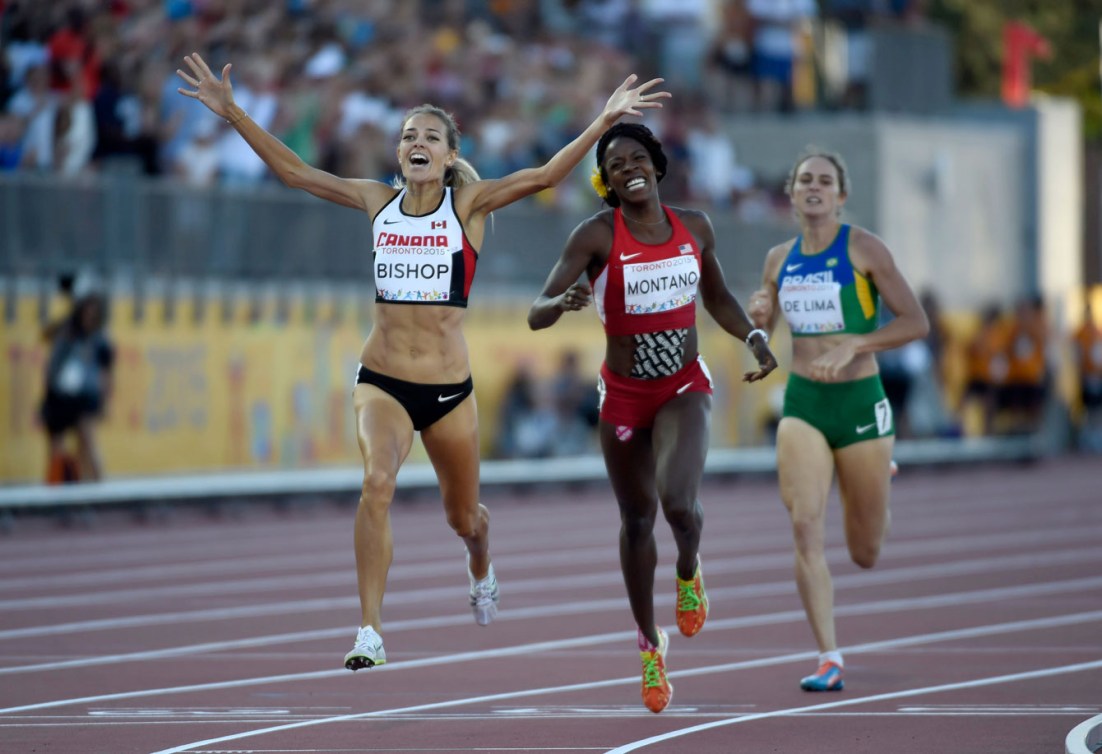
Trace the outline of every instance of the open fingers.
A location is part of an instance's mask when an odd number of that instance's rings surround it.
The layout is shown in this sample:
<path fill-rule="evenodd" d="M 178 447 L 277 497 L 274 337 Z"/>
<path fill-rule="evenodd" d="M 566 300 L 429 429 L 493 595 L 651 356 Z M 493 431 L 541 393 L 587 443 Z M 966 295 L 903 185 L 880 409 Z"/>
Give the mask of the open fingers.
<path fill-rule="evenodd" d="M 191 76 L 186 73 L 181 69 L 176 69 L 176 74 L 186 83 L 190 86 L 197 88 L 199 83 L 197 79 Z"/>
<path fill-rule="evenodd" d="M 203 73 L 202 69 L 191 55 L 185 55 L 184 58 L 185 63 L 194 75 L 194 79 L 200 79 L 203 77 Z"/>
<path fill-rule="evenodd" d="M 200 53 L 192 53 L 192 57 L 199 68 L 200 77 L 205 78 L 215 76 L 207 64 L 199 54 Z"/>

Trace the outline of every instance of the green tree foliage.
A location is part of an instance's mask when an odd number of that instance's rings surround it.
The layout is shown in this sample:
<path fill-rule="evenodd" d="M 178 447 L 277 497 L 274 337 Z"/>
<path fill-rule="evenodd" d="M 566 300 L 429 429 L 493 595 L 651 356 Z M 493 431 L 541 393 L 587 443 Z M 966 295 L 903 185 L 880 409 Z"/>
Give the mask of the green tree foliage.
<path fill-rule="evenodd" d="M 1032 66 L 1034 89 L 1052 94 L 1077 98 L 1084 110 L 1086 135 L 1092 140 L 1102 139 L 1102 83 L 1099 76 L 1099 24 L 1102 19 L 1102 0 L 928 0 L 929 19 L 945 26 L 955 35 L 957 83 L 960 96 L 998 97 L 1000 93 L 1002 62 L 1002 31 L 1005 21 L 1018 20 L 1029 25 L 1048 40 L 1052 52 L 1048 58 L 1035 59 Z"/>

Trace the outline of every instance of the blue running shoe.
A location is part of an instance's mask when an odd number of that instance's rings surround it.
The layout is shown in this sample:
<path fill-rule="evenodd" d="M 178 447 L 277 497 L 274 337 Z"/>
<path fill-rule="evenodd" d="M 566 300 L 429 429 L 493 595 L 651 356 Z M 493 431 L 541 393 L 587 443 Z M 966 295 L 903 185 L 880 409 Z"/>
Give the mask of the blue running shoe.
<path fill-rule="evenodd" d="M 843 668 L 835 663 L 831 662 L 825 662 L 819 668 L 815 674 L 803 678 L 800 682 L 801 689 L 808 691 L 839 691 L 844 689 Z"/>

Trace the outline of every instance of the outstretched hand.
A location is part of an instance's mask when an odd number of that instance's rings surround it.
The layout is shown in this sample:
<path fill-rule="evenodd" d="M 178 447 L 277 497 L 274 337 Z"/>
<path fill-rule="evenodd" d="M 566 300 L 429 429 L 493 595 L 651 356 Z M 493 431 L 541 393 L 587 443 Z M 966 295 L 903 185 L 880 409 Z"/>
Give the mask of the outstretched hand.
<path fill-rule="evenodd" d="M 779 364 L 764 339 L 752 339 L 751 344 L 752 352 L 758 363 L 759 369 L 756 371 L 744 373 L 743 382 L 755 382 L 763 379 L 776 369 Z"/>
<path fill-rule="evenodd" d="M 661 78 L 655 78 L 635 88 L 629 88 L 638 79 L 637 75 L 631 74 L 612 94 L 606 104 L 603 113 L 609 125 L 613 124 L 621 117 L 625 115 L 642 116 L 641 109 L 660 108 L 664 105 L 658 100 L 671 97 L 671 93 L 664 91 L 650 92 L 649 90 L 665 80 Z"/>
<path fill-rule="evenodd" d="M 184 61 L 191 70 L 193 75 L 189 75 L 180 69 L 176 70 L 177 75 L 190 86 L 194 87 L 194 91 L 180 87 L 177 91 L 181 94 L 199 100 L 213 112 L 223 118 L 227 118 L 231 107 L 235 104 L 229 75 L 232 65 L 228 63 L 222 68 L 221 80 L 216 76 L 197 52 L 184 57 Z"/>

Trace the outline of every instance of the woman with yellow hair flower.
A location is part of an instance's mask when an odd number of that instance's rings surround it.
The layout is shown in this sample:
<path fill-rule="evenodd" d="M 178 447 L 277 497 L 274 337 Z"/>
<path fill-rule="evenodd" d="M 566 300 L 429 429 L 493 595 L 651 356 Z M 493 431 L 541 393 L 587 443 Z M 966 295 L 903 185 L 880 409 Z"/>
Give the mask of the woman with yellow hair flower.
<path fill-rule="evenodd" d="M 762 330 L 755 329 L 726 284 L 715 250 L 715 235 L 709 218 L 704 212 L 663 206 L 657 186 L 666 173 L 667 159 L 657 138 L 641 123 L 618 123 L 606 131 L 596 144 L 597 167 L 591 179 L 596 191 L 609 206 L 576 227 L 527 318 L 534 331 L 554 325 L 564 312 L 581 310 L 593 300 L 606 332 L 606 357 L 599 376 L 601 446 L 621 517 L 620 544 L 621 567 L 637 631 L 643 678 L 642 695 L 645 706 L 657 714 L 669 704 L 673 689 L 666 676 L 667 635 L 656 623 L 653 602 L 654 573 L 657 559 L 654 526 L 659 504 L 677 543 L 675 619 L 681 634 L 692 637 L 702 629 L 709 610 L 698 553 L 704 512 L 697 496 L 708 446 L 712 380 L 697 350 L 696 297 L 722 328 L 750 348 L 759 368 L 744 375 L 744 381 L 760 381 L 778 366 Z M 585 272 L 590 283 L 575 282 Z"/>

